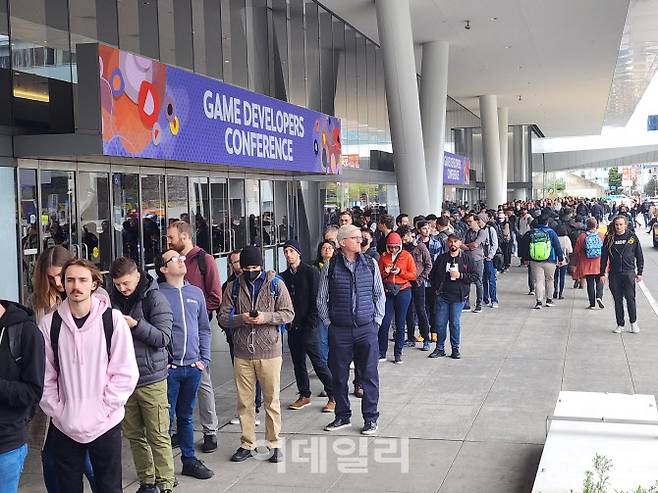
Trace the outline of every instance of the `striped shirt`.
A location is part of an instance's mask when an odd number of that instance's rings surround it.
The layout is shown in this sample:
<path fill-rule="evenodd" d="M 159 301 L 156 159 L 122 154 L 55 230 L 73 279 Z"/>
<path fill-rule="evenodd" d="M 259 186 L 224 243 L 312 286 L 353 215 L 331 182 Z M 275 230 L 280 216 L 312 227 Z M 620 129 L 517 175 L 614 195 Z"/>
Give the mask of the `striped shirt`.
<path fill-rule="evenodd" d="M 384 318 L 386 298 L 381 275 L 376 261 L 370 257 L 365 256 L 366 261 L 372 261 L 374 265 L 373 299 L 374 305 L 374 320 L 378 327 Z M 328 277 L 329 263 L 326 263 L 321 272 L 317 300 L 318 315 L 326 327 L 330 326 L 329 305 L 329 282 Z M 344 256 L 345 264 L 353 274 L 356 266 L 356 262 L 351 262 Z M 356 308 L 356 289 L 354 283 L 352 296 L 354 304 L 352 308 Z"/>

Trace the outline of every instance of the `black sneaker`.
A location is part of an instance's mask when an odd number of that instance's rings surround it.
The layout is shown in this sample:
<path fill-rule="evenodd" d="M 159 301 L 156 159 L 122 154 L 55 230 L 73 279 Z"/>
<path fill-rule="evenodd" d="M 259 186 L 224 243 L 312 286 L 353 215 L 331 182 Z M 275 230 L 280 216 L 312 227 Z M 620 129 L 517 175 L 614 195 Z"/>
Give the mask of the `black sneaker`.
<path fill-rule="evenodd" d="M 553 299 L 557 299 L 559 296 L 557 291 L 556 290 L 553 294 Z"/>
<path fill-rule="evenodd" d="M 474 313 L 478 313 L 482 312 L 482 308 L 481 305 L 477 305 L 472 311 Z"/>
<path fill-rule="evenodd" d="M 537 302 L 535 306 L 534 305 L 534 309 L 538 310 L 542 308 L 542 304 L 541 302 Z"/>
<path fill-rule="evenodd" d="M 324 427 L 324 430 L 330 432 L 339 430 L 351 426 L 351 422 L 349 418 L 336 418 L 336 419 Z"/>
<path fill-rule="evenodd" d="M 377 433 L 378 429 L 378 427 L 377 422 L 373 421 L 367 421 L 361 431 L 362 436 L 363 435 L 372 435 Z"/>
<path fill-rule="evenodd" d="M 437 348 L 427 357 L 432 358 L 434 358 L 445 357 L 446 355 L 445 351 Z"/>
<path fill-rule="evenodd" d="M 171 445 L 172 449 L 175 449 L 180 447 L 180 444 L 178 436 L 175 432 L 174 434 L 171 435 Z"/>
<path fill-rule="evenodd" d="M 243 448 L 244 447 L 239 447 L 233 455 L 231 456 L 230 461 L 233 462 L 242 462 L 252 457 L 252 450 Z"/>
<path fill-rule="evenodd" d="M 545 305 L 547 307 L 553 307 L 554 305 L 553 300 L 551 299 L 547 299 Z"/>
<path fill-rule="evenodd" d="M 596 298 L 596 302 L 601 310 L 605 308 L 605 306 L 601 298 Z"/>
<path fill-rule="evenodd" d="M 136 493 L 160 493 L 160 491 L 158 487 L 154 484 L 141 484 L 139 488 Z"/>
<path fill-rule="evenodd" d="M 461 355 L 459 351 L 460 350 L 457 350 L 453 349 L 450 356 L 453 359 L 461 359 Z"/>
<path fill-rule="evenodd" d="M 182 473 L 184 475 L 193 477 L 197 479 L 207 479 L 211 478 L 215 473 L 207 467 L 205 465 L 201 460 L 195 459 L 195 460 L 183 464 Z"/>
<path fill-rule="evenodd" d="M 206 434 L 204 436 L 204 440 L 201 448 L 203 453 L 209 453 L 213 452 L 217 450 L 217 439 L 216 435 Z"/>
<path fill-rule="evenodd" d="M 269 459 L 268 458 L 268 462 L 272 463 L 276 463 L 283 462 L 283 459 L 284 460 L 282 451 L 278 448 L 272 448 L 271 451 L 271 455 Z"/>

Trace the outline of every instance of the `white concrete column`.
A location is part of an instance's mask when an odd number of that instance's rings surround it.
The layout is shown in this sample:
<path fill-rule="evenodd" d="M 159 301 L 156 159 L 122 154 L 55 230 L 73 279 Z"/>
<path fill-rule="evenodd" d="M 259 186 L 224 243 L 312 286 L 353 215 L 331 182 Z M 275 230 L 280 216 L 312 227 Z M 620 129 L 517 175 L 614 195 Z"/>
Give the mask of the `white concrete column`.
<path fill-rule="evenodd" d="M 509 115 L 509 107 L 500 107 L 498 110 L 498 120 L 500 140 L 501 169 L 502 173 L 502 181 L 504 201 L 505 203 L 507 200 L 508 176 L 508 137 Z"/>
<path fill-rule="evenodd" d="M 428 188 L 422 181 L 426 175 L 415 60 L 409 4 L 409 0 L 376 0 L 376 9 L 379 37 L 383 54 L 384 76 L 393 151 L 395 164 L 400 210 L 412 216 L 429 212 Z"/>
<path fill-rule="evenodd" d="M 434 41 L 422 44 L 422 61 L 420 95 L 421 114 L 425 162 L 429 199 L 429 211 L 439 215 L 443 201 L 443 184 L 444 150 L 448 80 L 449 45 L 447 42 Z"/>
<path fill-rule="evenodd" d="M 498 125 L 497 104 L 497 97 L 494 95 L 481 95 L 479 99 L 481 123 L 483 148 L 484 168 L 486 187 L 486 204 L 488 208 L 496 209 L 498 206 L 506 201 L 503 193 L 500 145 L 500 138 Z"/>

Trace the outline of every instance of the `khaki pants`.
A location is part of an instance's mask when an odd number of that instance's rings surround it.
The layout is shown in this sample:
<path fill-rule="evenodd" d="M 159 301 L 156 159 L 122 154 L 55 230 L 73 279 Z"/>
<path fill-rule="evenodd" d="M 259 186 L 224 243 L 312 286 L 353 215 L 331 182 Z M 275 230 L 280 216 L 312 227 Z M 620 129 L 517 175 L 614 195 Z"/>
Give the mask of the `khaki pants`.
<path fill-rule="evenodd" d="M 534 282 L 535 287 L 536 301 L 539 303 L 544 301 L 544 298 L 551 299 L 554 288 L 554 276 L 556 267 L 556 263 L 546 262 L 539 262 L 531 261 L 530 264 L 531 272 Z"/>
<path fill-rule="evenodd" d="M 255 410 L 254 406 L 256 381 L 258 380 L 262 388 L 264 406 L 266 413 L 266 438 L 271 448 L 279 448 L 279 435 L 281 431 L 281 415 L 279 395 L 282 357 L 267 359 L 248 360 L 235 357 L 234 363 L 234 372 L 238 398 L 237 411 L 241 426 L 242 433 L 241 440 L 241 447 L 253 450 L 255 441 Z"/>
<path fill-rule="evenodd" d="M 128 400 L 125 409 L 125 416 L 122 426 L 124 436 L 129 440 L 136 470 L 140 484 L 156 484 L 162 489 L 174 489 L 174 468 L 173 457 L 169 432 L 169 406 L 167 396 L 167 380 L 137 388 Z"/>

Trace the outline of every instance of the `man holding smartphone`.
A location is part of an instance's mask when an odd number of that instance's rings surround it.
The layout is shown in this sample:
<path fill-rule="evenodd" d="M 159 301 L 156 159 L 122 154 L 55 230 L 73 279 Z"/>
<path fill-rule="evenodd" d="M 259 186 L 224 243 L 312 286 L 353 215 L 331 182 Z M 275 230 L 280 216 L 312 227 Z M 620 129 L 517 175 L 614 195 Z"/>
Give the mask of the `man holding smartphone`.
<path fill-rule="evenodd" d="M 479 274 L 475 263 L 470 255 L 466 255 L 462 250 L 462 241 L 458 235 L 453 234 L 448 237 L 448 252 L 439 256 L 435 262 L 430 275 L 430 281 L 435 297 L 435 311 L 433 315 L 438 332 L 438 339 L 435 350 L 429 355 L 430 359 L 446 356 L 444 345 L 447 337 L 447 327 L 450 326 L 451 359 L 460 359 L 460 321 L 463 308 L 468 299 L 470 288 L 470 284 L 476 281 Z"/>
<path fill-rule="evenodd" d="M 266 439 L 269 443 L 270 453 L 269 462 L 276 463 L 284 459 L 280 450 L 279 436 L 281 428 L 281 416 L 279 396 L 282 352 L 280 325 L 292 323 L 294 316 L 293 304 L 285 284 L 274 271 L 263 272 L 262 267 L 263 261 L 260 248 L 248 245 L 240 252 L 240 265 L 242 272 L 235 280 L 227 284 L 220 308 L 219 325 L 233 330 L 234 372 L 238 401 L 237 411 L 242 432 L 241 445 L 230 459 L 234 462 L 242 462 L 252 457 L 255 444 L 255 409 L 256 381 L 260 382 L 263 394 L 266 414 Z"/>

